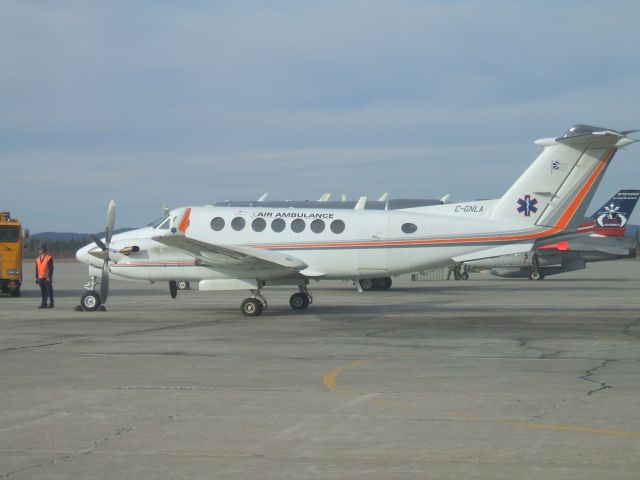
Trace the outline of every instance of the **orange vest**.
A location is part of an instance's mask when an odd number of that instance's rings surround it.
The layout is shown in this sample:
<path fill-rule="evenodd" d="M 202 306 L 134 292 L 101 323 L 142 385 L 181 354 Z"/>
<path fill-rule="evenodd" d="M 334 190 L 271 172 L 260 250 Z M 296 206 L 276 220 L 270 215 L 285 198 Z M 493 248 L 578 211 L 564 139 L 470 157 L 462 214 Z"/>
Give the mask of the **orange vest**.
<path fill-rule="evenodd" d="M 39 255 L 36 259 L 36 263 L 38 278 L 42 279 L 46 279 L 49 275 L 49 262 L 52 261 L 52 257 L 50 255 L 46 254 L 42 259 Z"/>

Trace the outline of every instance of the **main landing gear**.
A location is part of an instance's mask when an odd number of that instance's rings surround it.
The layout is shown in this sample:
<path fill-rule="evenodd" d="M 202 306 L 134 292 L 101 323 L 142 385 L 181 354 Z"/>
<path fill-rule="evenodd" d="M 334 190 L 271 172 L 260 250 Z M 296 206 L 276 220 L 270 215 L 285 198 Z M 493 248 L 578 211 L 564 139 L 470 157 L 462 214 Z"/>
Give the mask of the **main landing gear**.
<path fill-rule="evenodd" d="M 532 261 L 532 266 L 530 267 L 528 279 L 530 280 L 539 281 L 537 280 L 542 280 L 546 277 L 540 272 L 540 268 L 539 261 L 537 255 L 538 254 L 534 254 L 533 263 Z"/>
<path fill-rule="evenodd" d="M 268 306 L 266 298 L 261 293 L 261 289 L 256 290 L 252 290 L 252 296 L 244 300 L 241 305 L 241 312 L 246 316 L 259 316 Z M 292 309 L 297 310 L 304 310 L 313 302 L 313 298 L 310 292 L 307 290 L 306 285 L 300 285 L 299 287 L 300 291 L 291 295 L 289 303 Z"/>
<path fill-rule="evenodd" d="M 360 279 L 358 282 L 362 290 L 363 291 L 386 290 L 390 289 L 392 285 L 392 279 L 389 277 L 380 277 L 382 278 Z"/>

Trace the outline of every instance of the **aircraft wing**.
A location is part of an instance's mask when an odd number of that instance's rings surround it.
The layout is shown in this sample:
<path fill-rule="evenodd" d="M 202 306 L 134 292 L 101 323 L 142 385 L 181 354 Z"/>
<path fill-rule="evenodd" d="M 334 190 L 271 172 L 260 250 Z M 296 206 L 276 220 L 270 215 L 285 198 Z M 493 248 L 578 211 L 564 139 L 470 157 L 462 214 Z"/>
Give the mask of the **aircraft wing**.
<path fill-rule="evenodd" d="M 220 245 L 201 241 L 181 235 L 174 235 L 170 236 L 157 236 L 152 239 L 163 244 L 177 249 L 195 258 L 206 265 L 245 266 L 255 265 L 270 268 L 287 268 L 299 271 L 307 268 L 307 264 L 292 256 L 272 251 L 237 245 Z"/>

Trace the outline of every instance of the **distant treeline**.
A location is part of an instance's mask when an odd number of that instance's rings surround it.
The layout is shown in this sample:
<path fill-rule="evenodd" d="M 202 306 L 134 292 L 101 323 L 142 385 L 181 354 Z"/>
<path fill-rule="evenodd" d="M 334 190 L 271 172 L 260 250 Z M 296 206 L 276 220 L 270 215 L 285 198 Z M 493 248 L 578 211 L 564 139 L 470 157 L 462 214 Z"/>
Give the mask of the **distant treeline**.
<path fill-rule="evenodd" d="M 66 239 L 58 238 L 49 238 L 39 235 L 31 237 L 27 242 L 27 247 L 26 245 L 24 256 L 28 258 L 35 258 L 41 245 L 45 244 L 49 253 L 55 258 L 71 258 L 75 257 L 76 251 L 91 241 L 90 236 L 80 236 Z"/>

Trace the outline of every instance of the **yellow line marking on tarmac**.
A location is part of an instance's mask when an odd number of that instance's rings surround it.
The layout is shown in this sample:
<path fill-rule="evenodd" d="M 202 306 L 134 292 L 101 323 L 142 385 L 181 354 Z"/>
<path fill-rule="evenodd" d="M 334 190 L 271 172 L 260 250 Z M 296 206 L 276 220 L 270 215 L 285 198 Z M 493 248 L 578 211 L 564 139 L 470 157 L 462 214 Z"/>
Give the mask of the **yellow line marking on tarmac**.
<path fill-rule="evenodd" d="M 580 433 L 587 433 L 610 436 L 631 437 L 640 437 L 640 432 L 634 431 L 624 431 L 601 428 L 588 427 L 560 424 L 550 424 L 535 422 L 531 422 L 508 420 L 498 420 L 459 413 L 448 413 L 449 418 L 467 421 L 481 421 L 497 423 L 508 425 L 515 428 L 522 428 L 534 430 L 547 430 L 559 432 Z M 356 390 L 343 388 L 338 385 L 338 377 L 347 370 L 389 359 L 386 357 L 377 357 L 368 359 L 357 360 L 345 365 L 335 368 L 325 375 L 323 379 L 323 383 L 327 389 L 333 392 L 349 396 L 364 395 L 364 392 L 359 392 Z M 388 405 L 387 400 L 373 399 L 370 395 L 367 399 L 370 403 L 374 403 L 380 405 Z"/>
<path fill-rule="evenodd" d="M 385 356 L 363 360 L 357 360 L 345 365 L 332 370 L 324 376 L 323 380 L 324 386 L 333 392 L 352 396 L 359 394 L 357 391 L 349 389 L 345 389 L 338 386 L 337 379 L 343 372 L 349 369 L 365 365 L 379 361 L 386 360 Z"/>

